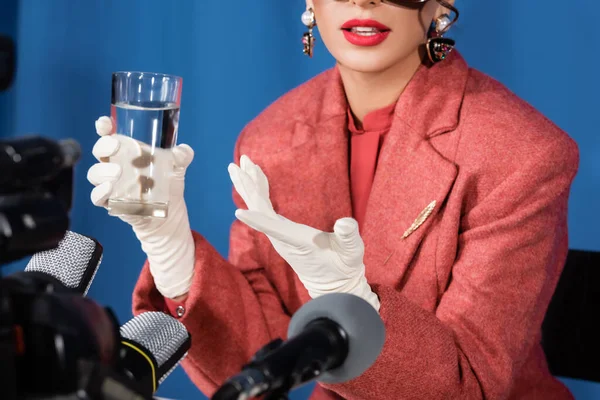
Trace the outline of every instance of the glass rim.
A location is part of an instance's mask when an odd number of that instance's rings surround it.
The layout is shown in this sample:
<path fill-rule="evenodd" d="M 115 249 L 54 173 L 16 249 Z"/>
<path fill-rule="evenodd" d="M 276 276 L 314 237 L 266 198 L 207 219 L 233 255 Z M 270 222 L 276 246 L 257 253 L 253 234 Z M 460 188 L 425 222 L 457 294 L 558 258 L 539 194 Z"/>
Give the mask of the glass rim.
<path fill-rule="evenodd" d="M 122 70 L 120 71 L 115 71 L 111 73 L 113 77 L 117 76 L 117 77 L 130 75 L 134 75 L 140 77 L 144 75 L 148 75 L 150 77 L 155 77 L 168 78 L 180 81 L 184 79 L 180 76 L 172 74 L 155 72 L 143 71 L 130 71 Z"/>

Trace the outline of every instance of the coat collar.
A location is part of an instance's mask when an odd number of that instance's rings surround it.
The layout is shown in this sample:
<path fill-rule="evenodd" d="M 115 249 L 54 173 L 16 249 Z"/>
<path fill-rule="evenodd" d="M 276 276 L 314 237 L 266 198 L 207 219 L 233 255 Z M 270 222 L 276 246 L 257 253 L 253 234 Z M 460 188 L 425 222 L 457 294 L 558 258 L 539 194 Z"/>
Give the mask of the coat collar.
<path fill-rule="evenodd" d="M 469 69 L 463 57 L 456 50 L 445 60 L 431 67 L 420 66 L 400 97 L 395 112 L 397 118 L 401 120 L 415 131 L 420 133 L 423 138 L 430 138 L 449 131 L 455 129 L 458 124 L 460 111 L 468 79 Z"/>
<path fill-rule="evenodd" d="M 436 136 L 454 129 L 458 123 L 460 110 L 469 73 L 468 65 L 458 51 L 454 51 L 447 59 L 432 66 L 421 65 L 411 79 L 397 102 L 395 113 L 395 117 L 419 133 L 423 138 Z M 322 102 L 313 105 L 317 120 L 313 122 L 321 123 L 335 117 L 346 117 L 348 106 L 338 67 L 336 66 L 325 73 L 328 81 L 323 88 Z M 324 83 L 320 80 L 318 84 Z"/>

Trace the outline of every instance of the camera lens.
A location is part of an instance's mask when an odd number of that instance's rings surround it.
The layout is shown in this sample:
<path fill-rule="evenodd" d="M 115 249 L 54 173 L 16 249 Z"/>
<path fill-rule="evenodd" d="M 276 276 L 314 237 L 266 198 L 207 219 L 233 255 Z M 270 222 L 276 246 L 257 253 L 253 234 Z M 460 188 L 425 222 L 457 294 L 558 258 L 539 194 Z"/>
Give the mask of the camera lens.
<path fill-rule="evenodd" d="M 21 296 L 21 302 L 15 305 L 16 315 L 21 317 L 17 322 L 22 326 L 24 350 L 17 358 L 19 387 L 22 394 L 70 394 L 77 389 L 78 364 L 79 360 L 88 360 L 111 366 L 116 365 L 120 340 L 118 323 L 110 310 L 100 306 L 91 300 L 77 295 L 55 293 L 43 295 L 39 293 L 28 298 Z"/>

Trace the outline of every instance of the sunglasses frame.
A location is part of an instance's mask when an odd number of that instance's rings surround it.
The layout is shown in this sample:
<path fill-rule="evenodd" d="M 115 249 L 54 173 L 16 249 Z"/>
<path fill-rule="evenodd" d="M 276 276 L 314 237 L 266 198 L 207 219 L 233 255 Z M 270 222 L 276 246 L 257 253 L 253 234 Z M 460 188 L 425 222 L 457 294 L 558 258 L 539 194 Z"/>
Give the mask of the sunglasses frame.
<path fill-rule="evenodd" d="M 430 0 L 382 0 L 383 3 L 388 4 L 393 6 L 404 7 L 409 7 L 422 6 Z M 444 0 L 434 0 L 442 6 L 450 10 L 454 15 L 452 20 L 440 34 L 444 33 L 457 21 L 459 17 L 459 13 L 458 9 L 448 2 Z"/>

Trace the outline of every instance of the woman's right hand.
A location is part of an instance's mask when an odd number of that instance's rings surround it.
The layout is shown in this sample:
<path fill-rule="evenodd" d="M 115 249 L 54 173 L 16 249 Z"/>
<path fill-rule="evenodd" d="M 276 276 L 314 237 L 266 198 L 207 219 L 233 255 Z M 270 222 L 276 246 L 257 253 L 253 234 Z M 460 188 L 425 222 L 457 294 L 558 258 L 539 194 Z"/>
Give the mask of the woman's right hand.
<path fill-rule="evenodd" d="M 194 244 L 184 197 L 185 173 L 194 156 L 191 146 L 181 144 L 172 149 L 174 168 L 169 184 L 169 193 L 168 216 L 164 218 L 151 218 L 135 216 L 119 216 L 120 219 L 131 225 L 144 251 L 148 257 L 150 269 L 158 290 L 166 297 L 172 299 L 187 293 L 191 285 L 194 263 Z M 94 146 L 92 153 L 99 162 L 93 165 L 88 172 L 88 180 L 95 186 L 91 193 L 91 200 L 94 205 L 106 208 L 108 200 L 114 190 L 115 182 L 134 182 L 137 178 L 127 175 L 133 172 L 132 166 L 121 165 L 126 161 L 134 158 L 141 151 L 140 144 L 124 136 L 112 135 L 113 127 L 111 117 L 103 116 L 96 121 L 96 131 L 100 137 Z"/>

